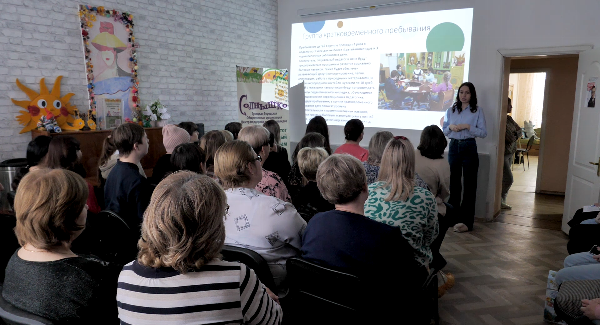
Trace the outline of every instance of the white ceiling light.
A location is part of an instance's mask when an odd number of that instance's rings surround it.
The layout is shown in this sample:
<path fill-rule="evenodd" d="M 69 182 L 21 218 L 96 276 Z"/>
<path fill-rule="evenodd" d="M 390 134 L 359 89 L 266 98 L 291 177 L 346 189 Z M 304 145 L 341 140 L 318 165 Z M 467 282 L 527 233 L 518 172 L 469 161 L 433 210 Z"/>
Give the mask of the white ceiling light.
<path fill-rule="evenodd" d="M 342 13 L 354 11 L 367 10 L 372 10 L 394 6 L 403 5 L 426 2 L 436 1 L 438 0 L 406 0 L 404 1 L 400 1 L 382 4 L 372 5 L 374 4 L 365 4 L 343 5 L 331 6 L 316 8 L 306 9 L 302 9 L 298 10 L 298 15 L 301 17 L 310 17 L 315 16 Z"/>

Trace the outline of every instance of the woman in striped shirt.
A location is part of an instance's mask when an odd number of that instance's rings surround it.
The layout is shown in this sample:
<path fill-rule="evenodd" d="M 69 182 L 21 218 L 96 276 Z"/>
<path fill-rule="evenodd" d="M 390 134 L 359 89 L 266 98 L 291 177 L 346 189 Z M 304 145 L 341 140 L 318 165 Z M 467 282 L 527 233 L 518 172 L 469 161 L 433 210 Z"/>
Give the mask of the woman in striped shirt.
<path fill-rule="evenodd" d="M 259 281 L 253 270 L 242 263 L 221 261 L 219 257 L 225 237 L 223 218 L 228 208 L 224 191 L 210 177 L 183 170 L 173 174 L 162 180 L 154 191 L 142 225 L 142 237 L 138 243 L 140 250 L 137 259 L 124 267 L 118 279 L 117 301 L 119 316 L 122 324 L 281 324 L 282 312 L 276 296 Z"/>

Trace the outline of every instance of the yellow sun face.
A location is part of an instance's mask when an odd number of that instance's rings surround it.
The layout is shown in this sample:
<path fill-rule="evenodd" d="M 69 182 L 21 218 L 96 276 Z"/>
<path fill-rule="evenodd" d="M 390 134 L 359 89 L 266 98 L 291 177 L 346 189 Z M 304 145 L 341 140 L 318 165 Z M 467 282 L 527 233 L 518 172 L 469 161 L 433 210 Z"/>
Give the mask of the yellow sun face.
<path fill-rule="evenodd" d="M 17 85 L 30 99 L 21 101 L 10 98 L 13 103 L 25 109 L 20 111 L 21 114 L 16 117 L 19 123 L 25 126 L 19 133 L 29 132 L 37 127 L 37 123 L 42 115 L 47 111 L 51 112 L 55 116 L 58 125 L 62 128 L 65 126 L 69 129 L 68 122 L 70 116 L 76 108 L 69 103 L 70 98 L 75 94 L 70 93 L 60 98 L 60 83 L 63 76 L 58 76 L 55 81 L 54 86 L 51 92 L 49 92 L 43 77 L 40 81 L 40 94 L 20 83 L 19 79 L 15 80 Z"/>

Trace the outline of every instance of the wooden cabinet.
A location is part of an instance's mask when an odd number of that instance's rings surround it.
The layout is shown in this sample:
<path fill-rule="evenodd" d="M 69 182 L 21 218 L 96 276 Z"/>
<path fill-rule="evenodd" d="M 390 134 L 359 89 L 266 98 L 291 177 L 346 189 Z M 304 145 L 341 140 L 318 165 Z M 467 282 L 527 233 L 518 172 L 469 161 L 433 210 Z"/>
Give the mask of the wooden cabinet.
<path fill-rule="evenodd" d="M 82 131 L 55 133 L 49 133 L 45 131 L 40 131 L 36 130 L 32 131 L 32 139 L 41 135 L 51 136 L 52 137 L 65 135 L 72 136 L 80 142 L 82 154 L 82 158 L 81 162 L 87 174 L 86 178 L 91 184 L 96 185 L 100 184 L 98 177 L 98 162 L 102 153 L 103 142 L 112 131 L 111 129 L 108 130 Z M 162 155 L 166 154 L 162 139 L 162 128 L 145 128 L 149 141 L 149 147 L 148 154 L 142 159 L 141 163 L 148 177 L 150 177 L 153 169 L 157 161 Z"/>

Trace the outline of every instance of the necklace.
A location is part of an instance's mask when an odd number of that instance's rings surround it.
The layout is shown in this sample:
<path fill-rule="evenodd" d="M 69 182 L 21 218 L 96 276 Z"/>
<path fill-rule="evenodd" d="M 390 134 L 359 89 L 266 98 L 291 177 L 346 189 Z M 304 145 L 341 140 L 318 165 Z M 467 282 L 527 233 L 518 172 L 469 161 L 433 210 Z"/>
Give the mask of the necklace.
<path fill-rule="evenodd" d="M 49 252 L 50 251 L 44 250 L 37 251 L 26 249 L 23 245 L 22 249 L 23 249 L 30 252 L 37 253 Z"/>

